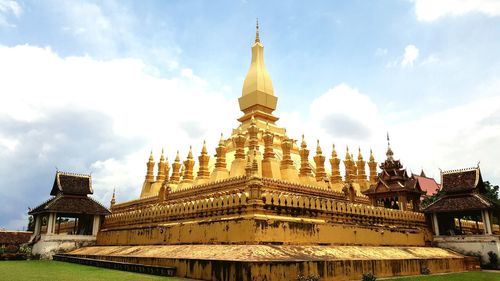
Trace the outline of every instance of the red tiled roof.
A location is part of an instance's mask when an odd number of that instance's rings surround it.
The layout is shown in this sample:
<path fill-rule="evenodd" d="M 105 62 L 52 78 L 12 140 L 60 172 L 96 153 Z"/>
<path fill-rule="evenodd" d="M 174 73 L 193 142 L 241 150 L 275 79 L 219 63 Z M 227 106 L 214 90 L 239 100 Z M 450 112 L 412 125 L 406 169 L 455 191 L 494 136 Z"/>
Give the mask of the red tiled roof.
<path fill-rule="evenodd" d="M 7 245 L 11 244 L 16 245 L 22 244 L 28 242 L 32 234 L 32 232 L 20 231 L 0 231 L 0 245 Z"/>
<path fill-rule="evenodd" d="M 432 178 L 429 178 L 424 176 L 420 176 L 414 175 L 414 176 L 418 182 L 421 189 L 426 192 L 426 195 L 430 196 L 436 193 L 439 189 L 440 188 L 436 181 Z"/>

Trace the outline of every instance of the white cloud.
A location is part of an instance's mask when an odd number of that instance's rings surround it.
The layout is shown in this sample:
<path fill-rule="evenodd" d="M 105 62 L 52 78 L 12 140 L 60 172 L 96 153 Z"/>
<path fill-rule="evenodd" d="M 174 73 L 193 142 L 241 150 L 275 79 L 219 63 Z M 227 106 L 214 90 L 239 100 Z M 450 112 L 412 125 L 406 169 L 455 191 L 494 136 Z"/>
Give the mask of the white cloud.
<path fill-rule="evenodd" d="M 289 135 L 296 138 L 305 132 L 311 154 L 314 154 L 315 140 L 320 138 L 324 155 L 331 153 L 331 144 L 335 143 L 338 153 L 342 158 L 345 154 L 345 146 L 349 145 L 350 150 L 355 156 L 360 145 L 364 156 L 368 156 L 369 148 L 372 148 L 377 162 L 385 160 L 386 144 L 385 134 L 388 130 L 391 136 L 391 145 L 396 155 L 409 170 L 416 173 L 423 167 L 427 174 L 433 176 L 439 181 L 439 168 L 446 170 L 475 166 L 480 160 L 484 179 L 489 180 L 496 184 L 500 183 L 500 169 L 496 163 L 496 159 L 500 158 L 500 133 L 500 97 L 486 93 L 485 98 L 473 100 L 469 103 L 447 108 L 444 102 L 440 111 L 429 114 L 421 118 L 400 120 L 393 111 L 381 112 L 368 95 L 346 84 L 340 84 L 327 91 L 312 102 L 309 116 L 301 116 L 297 113 L 282 113 L 280 121 L 288 130 Z M 492 80 L 492 85 L 477 86 L 477 92 L 498 92 L 498 83 Z M 368 128 L 370 133 L 360 136 L 355 133 L 360 128 Z M 338 118 L 328 119 L 332 114 Z M 324 123 L 324 119 L 333 121 Z M 330 130 L 332 125 L 335 130 Z"/>
<path fill-rule="evenodd" d="M 22 7 L 15 1 L 11 0 L 0 0 L 0 27 L 15 27 L 15 24 L 10 23 L 7 19 L 12 16 L 19 18 L 21 15 L 23 11 Z"/>
<path fill-rule="evenodd" d="M 163 146 L 169 159 L 173 159 L 178 149 L 184 158 L 191 144 L 195 154 L 199 153 L 203 139 L 207 139 L 207 146 L 213 153 L 221 132 L 228 133 L 237 126 L 236 118 L 241 115 L 238 108 L 236 99 L 228 99 L 222 94 L 223 90 L 211 89 L 210 84 L 189 69 L 184 69 L 176 76 L 166 79 L 148 73 L 148 67 L 142 60 L 130 58 L 107 60 L 96 60 L 90 57 L 61 57 L 50 49 L 24 45 L 23 46 L 7 47 L 0 46 L 0 75 L 2 82 L 0 86 L 1 99 L 0 108 L 0 117 L 24 124 L 34 124 L 59 111 L 82 112 L 90 116 L 104 116 L 109 119 L 114 136 L 144 140 L 134 147 L 124 149 L 120 160 L 98 156 L 87 166 L 81 172 L 95 171 L 95 185 L 96 196 L 105 203 L 109 198 L 112 188 L 116 187 L 121 201 L 138 196 L 145 171 L 145 163 L 152 148 L 156 160 Z M 22 146 L 6 127 L 0 130 L 0 158 L 8 154 L 26 158 L 25 162 L 31 162 L 30 158 L 45 159 L 50 151 L 65 149 L 65 147 L 54 147 L 52 143 L 38 134 L 36 128 L 31 132 L 27 132 L 33 140 L 40 143 L 39 155 L 23 155 Z M 60 141 L 67 144 L 68 130 L 79 130 L 72 127 L 74 120 L 61 120 L 49 137 Z M 60 159 L 46 159 L 49 169 L 66 160 Z M 64 154 L 67 159 L 77 158 L 79 151 L 65 151 Z M 2 189 L 0 196 L 9 198 L 8 190 Z M 95 143 L 93 149 L 98 150 L 107 144 Z M 62 170 L 69 168 L 58 166 Z M 48 189 L 51 183 L 46 183 Z"/>
<path fill-rule="evenodd" d="M 440 62 L 439 56 L 432 54 L 423 59 L 422 62 L 419 64 L 424 65 L 432 65 Z"/>
<path fill-rule="evenodd" d="M 404 50 L 403 60 L 401 62 L 401 67 L 405 68 L 408 67 L 413 67 L 414 63 L 418 58 L 419 54 L 419 50 L 415 45 L 409 44 L 411 45 L 407 45 Z"/>
<path fill-rule="evenodd" d="M 500 16 L 500 1 L 496 0 L 419 0 L 412 0 L 415 4 L 415 12 L 418 20 L 428 22 L 433 21 L 446 16 L 461 16 L 470 13 L 481 13 L 490 16 Z"/>

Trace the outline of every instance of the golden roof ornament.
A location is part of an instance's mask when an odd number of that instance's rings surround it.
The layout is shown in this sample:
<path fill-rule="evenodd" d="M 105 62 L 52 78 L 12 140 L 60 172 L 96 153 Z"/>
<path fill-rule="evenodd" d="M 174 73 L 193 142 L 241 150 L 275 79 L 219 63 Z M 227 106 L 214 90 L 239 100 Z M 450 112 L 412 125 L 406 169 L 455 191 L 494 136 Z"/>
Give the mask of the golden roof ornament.
<path fill-rule="evenodd" d="M 318 138 L 317 140 L 317 146 L 316 153 L 317 155 L 321 155 L 322 153 L 321 147 L 320 146 L 320 142 Z"/>
<path fill-rule="evenodd" d="M 335 144 L 332 144 L 332 155 L 331 153 L 332 158 L 337 158 L 337 156 L 338 156 L 336 151 Z"/>
<path fill-rule="evenodd" d="M 149 158 L 149 162 L 154 162 L 154 159 L 152 150 L 151 150 Z"/>
<path fill-rule="evenodd" d="M 361 152 L 361 148 L 359 146 L 358 151 L 358 161 L 363 161 L 363 157 Z"/>
<path fill-rule="evenodd" d="M 387 138 L 388 148 L 386 153 L 387 159 L 388 160 L 392 161 L 393 160 L 393 156 L 394 154 L 390 146 L 390 141 L 389 134 L 387 131 Z"/>

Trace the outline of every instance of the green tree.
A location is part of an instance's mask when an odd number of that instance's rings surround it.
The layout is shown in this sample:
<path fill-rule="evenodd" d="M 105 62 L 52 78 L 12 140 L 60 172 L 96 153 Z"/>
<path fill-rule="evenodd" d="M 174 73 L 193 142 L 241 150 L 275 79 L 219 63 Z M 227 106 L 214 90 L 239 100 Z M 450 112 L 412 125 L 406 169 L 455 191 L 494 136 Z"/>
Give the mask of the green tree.
<path fill-rule="evenodd" d="M 432 195 L 425 198 L 421 203 L 421 207 L 424 208 L 428 206 L 436 201 L 440 198 L 444 196 L 445 194 L 445 192 L 440 189 L 440 190 Z"/>
<path fill-rule="evenodd" d="M 491 184 L 489 181 L 484 181 L 484 185 L 486 192 L 485 191 L 485 196 L 492 201 L 497 204 L 500 204 L 499 193 L 499 187 L 500 186 Z"/>

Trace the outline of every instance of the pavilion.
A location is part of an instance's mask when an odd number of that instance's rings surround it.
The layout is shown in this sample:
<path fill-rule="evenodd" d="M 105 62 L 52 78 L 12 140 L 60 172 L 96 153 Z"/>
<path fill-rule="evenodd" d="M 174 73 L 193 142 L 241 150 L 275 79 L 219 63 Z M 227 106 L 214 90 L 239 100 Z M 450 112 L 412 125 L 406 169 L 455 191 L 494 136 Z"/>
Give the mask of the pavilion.
<path fill-rule="evenodd" d="M 52 253 L 54 247 L 58 248 L 62 244 L 68 242 L 74 244 L 80 241 L 88 244 L 95 240 L 105 215 L 110 214 L 110 211 L 99 203 L 88 196 L 93 193 L 91 176 L 87 175 L 68 173 L 57 171 L 55 177 L 51 192 L 50 191 L 51 198 L 28 213 L 34 217 L 35 227 L 31 241 L 35 243 L 34 252 L 38 251 L 43 255 Z"/>

